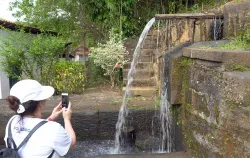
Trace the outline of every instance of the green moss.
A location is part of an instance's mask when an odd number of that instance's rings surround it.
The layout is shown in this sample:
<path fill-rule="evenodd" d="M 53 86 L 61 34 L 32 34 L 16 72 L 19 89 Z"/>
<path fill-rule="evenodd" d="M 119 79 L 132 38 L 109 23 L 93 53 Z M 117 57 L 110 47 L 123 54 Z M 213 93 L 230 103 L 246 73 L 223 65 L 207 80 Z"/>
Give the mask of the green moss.
<path fill-rule="evenodd" d="M 181 68 L 186 68 L 186 67 L 191 65 L 193 60 L 189 58 L 183 57 L 181 57 L 181 61 L 178 63 L 178 67 Z"/>
<path fill-rule="evenodd" d="M 215 112 L 215 118 L 218 125 L 219 123 L 219 113 L 220 115 L 219 109 L 219 105 L 215 105 L 214 114 Z"/>
<path fill-rule="evenodd" d="M 154 107 L 157 108 L 160 106 L 161 96 L 158 96 L 154 101 Z"/>
<path fill-rule="evenodd" d="M 240 65 L 237 65 L 233 67 L 232 70 L 241 71 L 250 71 L 250 68 Z"/>

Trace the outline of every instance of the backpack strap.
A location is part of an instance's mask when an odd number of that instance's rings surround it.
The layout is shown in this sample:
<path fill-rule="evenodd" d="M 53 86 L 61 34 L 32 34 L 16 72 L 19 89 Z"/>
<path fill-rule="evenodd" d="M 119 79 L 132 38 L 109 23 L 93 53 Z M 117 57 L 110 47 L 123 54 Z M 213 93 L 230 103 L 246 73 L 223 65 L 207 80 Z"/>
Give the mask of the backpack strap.
<path fill-rule="evenodd" d="M 48 158 L 52 158 L 53 155 L 55 151 L 54 149 L 52 152 L 48 157 Z"/>
<path fill-rule="evenodd" d="M 17 147 L 12 136 L 11 127 L 12 121 L 13 121 L 15 117 L 13 118 L 12 119 L 9 123 L 8 127 L 8 131 L 7 144 L 7 148 L 11 148 L 11 143 L 13 145 L 14 149 L 17 149 Z"/>
<path fill-rule="evenodd" d="M 22 142 L 18 147 L 18 149 L 13 139 L 11 130 L 11 126 L 12 122 L 14 119 L 14 117 L 10 122 L 8 127 L 8 131 L 7 146 L 9 148 L 11 148 L 11 143 L 13 144 L 14 150 L 18 151 L 29 139 L 33 134 L 36 130 L 46 123 L 49 121 L 42 121 L 37 124 L 30 132 L 25 138 Z M 51 154 L 50 154 L 48 158 L 52 158 L 53 155 L 55 151 L 54 149 Z"/>
<path fill-rule="evenodd" d="M 35 131 L 43 125 L 49 121 L 42 121 L 38 123 L 30 132 L 25 138 L 22 142 L 18 147 L 17 150 L 19 150 L 26 142 L 27 144 L 27 142 L 31 136 L 32 136 Z"/>

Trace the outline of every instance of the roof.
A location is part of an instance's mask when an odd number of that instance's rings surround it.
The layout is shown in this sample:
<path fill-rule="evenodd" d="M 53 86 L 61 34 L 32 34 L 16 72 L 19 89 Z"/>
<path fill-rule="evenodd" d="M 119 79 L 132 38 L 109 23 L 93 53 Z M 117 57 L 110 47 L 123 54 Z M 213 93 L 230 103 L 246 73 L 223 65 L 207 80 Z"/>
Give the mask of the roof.
<path fill-rule="evenodd" d="M 38 28 L 34 27 L 26 26 L 19 24 L 14 23 L 9 21 L 4 20 L 0 20 L 0 25 L 4 27 L 5 28 L 15 31 L 19 31 L 21 27 L 22 28 L 23 28 L 25 32 L 34 34 L 49 33 L 47 34 L 57 35 L 57 32 L 49 31 L 42 31 Z"/>
<path fill-rule="evenodd" d="M 91 49 L 85 46 L 82 45 L 78 47 L 74 50 L 77 55 L 86 55 L 90 53 L 91 51 L 89 50 Z"/>

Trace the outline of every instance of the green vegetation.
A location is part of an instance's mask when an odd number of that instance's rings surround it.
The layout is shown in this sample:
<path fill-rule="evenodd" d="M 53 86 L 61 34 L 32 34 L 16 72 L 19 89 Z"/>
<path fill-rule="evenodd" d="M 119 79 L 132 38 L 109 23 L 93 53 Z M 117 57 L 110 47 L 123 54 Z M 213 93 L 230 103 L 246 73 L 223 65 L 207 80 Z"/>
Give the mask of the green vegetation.
<path fill-rule="evenodd" d="M 67 92 L 73 94 L 79 94 L 83 92 L 86 80 L 85 74 L 84 70 L 85 70 L 83 65 L 77 62 L 65 61 L 58 61 L 52 68 L 51 74 L 50 79 L 51 77 L 49 84 L 55 88 L 57 93 L 59 94 L 63 92 Z"/>
<path fill-rule="evenodd" d="M 220 49 L 233 50 L 250 50 L 250 29 L 242 31 L 242 33 L 238 36 L 234 38 L 233 38 L 227 43 L 219 46 Z"/>
<path fill-rule="evenodd" d="M 250 68 L 240 65 L 237 65 L 233 67 L 232 70 L 243 71 L 250 71 Z"/>
<path fill-rule="evenodd" d="M 43 83 L 44 83 L 44 78 L 46 78 L 46 75 L 50 73 L 51 67 L 57 62 L 64 51 L 64 46 L 65 42 L 63 39 L 49 35 L 41 34 L 35 36 L 30 34 L 26 33 L 22 30 L 18 33 L 5 29 L 6 33 L 7 33 L 2 40 L 0 47 L 2 48 L 0 52 L 1 60 L 1 65 L 3 66 L 3 70 L 7 73 L 9 77 L 17 78 L 21 78 L 23 77 L 35 79 Z"/>
<path fill-rule="evenodd" d="M 154 101 L 154 106 L 156 110 L 159 106 L 160 108 L 161 96 L 158 96 Z"/>
<path fill-rule="evenodd" d="M 60 0 L 14 0 L 11 4 L 10 9 L 15 11 L 14 16 L 18 19 L 21 24 L 39 28 L 43 31 L 47 31 L 49 30 L 57 32 L 61 39 L 63 39 L 65 43 L 72 42 L 71 49 L 75 49 L 76 46 L 83 45 L 90 47 L 101 48 L 99 43 L 105 43 L 104 46 L 109 40 L 109 30 L 113 29 L 114 33 L 121 34 L 123 39 L 131 37 L 138 36 L 147 22 L 156 14 L 200 12 L 219 6 L 227 2 L 224 0 L 213 1 L 215 0 L 169 0 L 165 1 L 159 0 L 118 0 L 74 0 L 70 1 Z M 96 58 L 92 60 L 90 57 L 90 62 L 86 67 L 88 87 L 97 86 L 108 81 L 107 76 L 108 74 L 112 85 L 121 85 L 122 75 L 121 69 L 115 69 L 107 73 L 107 67 L 97 62 Z M 92 51 L 94 58 L 96 51 Z M 114 67 L 111 63 L 109 67 Z"/>
<path fill-rule="evenodd" d="M 24 23 L 30 26 L 34 26 L 42 29 L 43 30 L 50 30 L 58 32 L 68 42 L 72 42 L 75 44 L 83 43 L 89 46 L 92 46 L 99 42 L 104 41 L 108 38 L 108 31 L 112 28 L 119 33 L 123 32 L 124 37 L 138 36 L 141 32 L 144 26 L 150 18 L 154 17 L 155 14 L 160 14 L 198 12 L 202 12 L 213 8 L 217 8 L 228 1 L 222 0 L 216 0 L 218 1 L 210 0 L 168 0 L 164 1 L 160 0 L 86 0 L 74 0 L 70 1 L 60 0 L 14 0 L 11 4 L 11 9 L 15 11 L 15 17 Z"/>
<path fill-rule="evenodd" d="M 98 46 L 94 48 L 92 48 L 92 53 L 89 55 L 94 59 L 94 63 L 98 66 L 99 66 L 105 71 L 104 75 L 107 76 L 111 77 L 110 78 L 111 87 L 113 88 L 115 85 L 119 80 L 120 79 L 116 77 L 118 76 L 120 71 L 118 71 L 122 68 L 126 61 L 124 60 L 124 56 L 126 52 L 126 50 L 123 44 L 122 38 L 121 34 L 116 34 L 112 31 L 110 31 L 110 36 L 109 41 L 108 41 L 104 44 L 98 44 Z"/>
<path fill-rule="evenodd" d="M 89 61 L 86 67 L 87 71 L 87 77 L 86 75 L 87 79 L 86 88 L 95 87 L 102 85 L 109 81 L 109 80 L 108 76 L 104 76 L 105 71 L 100 67 L 102 66 L 98 66 L 94 64 L 94 60 L 93 58 L 89 58 Z"/>
<path fill-rule="evenodd" d="M 185 68 L 191 65 L 192 63 L 192 59 L 184 57 L 183 57 L 179 63 L 178 62 L 178 67 L 181 68 Z"/>

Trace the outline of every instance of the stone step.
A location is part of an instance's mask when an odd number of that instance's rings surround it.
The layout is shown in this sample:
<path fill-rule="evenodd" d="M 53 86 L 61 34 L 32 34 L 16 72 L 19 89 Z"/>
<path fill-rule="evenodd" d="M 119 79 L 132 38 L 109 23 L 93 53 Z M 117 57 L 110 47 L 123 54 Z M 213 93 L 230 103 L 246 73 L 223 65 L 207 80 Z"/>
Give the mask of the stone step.
<path fill-rule="evenodd" d="M 130 92 L 131 96 L 139 96 L 148 97 L 152 97 L 156 95 L 157 89 L 156 91 L 155 87 L 130 87 Z M 126 87 L 123 87 L 123 91 L 127 90 L 126 89 Z"/>
<path fill-rule="evenodd" d="M 152 55 L 154 51 L 154 49 L 141 49 L 140 55 Z M 133 56 L 133 54 L 134 52 L 127 54 Z"/>
<path fill-rule="evenodd" d="M 141 55 L 152 55 L 154 51 L 154 49 L 142 49 L 141 51 Z"/>
<path fill-rule="evenodd" d="M 155 86 L 156 84 L 154 77 L 150 77 L 152 78 L 144 79 L 137 79 L 133 80 L 132 85 L 133 86 L 138 86 L 142 87 L 143 86 L 147 87 L 151 86 Z M 124 79 L 123 82 L 124 86 L 126 86 L 128 80 L 126 79 Z"/>
<path fill-rule="evenodd" d="M 138 64 L 137 62 L 136 69 L 144 69 L 151 70 L 153 67 L 153 63 L 151 62 L 139 62 Z M 130 67 L 132 62 L 127 62 L 129 63 L 124 64 L 124 69 L 130 69 Z"/>
<path fill-rule="evenodd" d="M 151 70 L 137 69 L 132 76 L 135 78 L 133 79 L 146 79 L 154 76 L 154 72 Z M 124 69 L 123 72 L 123 79 L 127 79 L 129 69 Z"/>
<path fill-rule="evenodd" d="M 150 55 L 140 55 L 139 60 L 138 58 L 138 62 L 148 62 L 152 61 L 152 56 Z M 129 55 L 124 58 L 127 60 L 129 61 L 127 62 L 132 62 L 133 58 L 133 55 Z"/>

